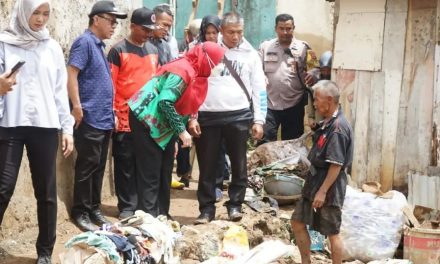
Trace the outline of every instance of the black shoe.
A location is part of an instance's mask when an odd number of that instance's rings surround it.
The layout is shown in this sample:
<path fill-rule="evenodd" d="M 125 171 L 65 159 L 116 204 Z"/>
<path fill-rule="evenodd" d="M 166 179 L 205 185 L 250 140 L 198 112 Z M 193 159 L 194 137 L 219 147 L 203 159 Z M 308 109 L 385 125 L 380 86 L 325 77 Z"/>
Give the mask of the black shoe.
<path fill-rule="evenodd" d="M 186 188 L 190 187 L 189 186 L 189 178 L 187 178 L 184 176 L 183 175 L 179 181 L 179 182 L 183 183 Z"/>
<path fill-rule="evenodd" d="M 101 211 L 101 210 L 98 209 L 93 211 L 90 214 L 90 218 L 93 223 L 99 226 L 101 226 L 105 224 L 110 225 L 114 224 L 104 217 Z"/>
<path fill-rule="evenodd" d="M 210 213 L 201 213 L 195 221 L 194 223 L 195 225 L 202 224 L 206 224 L 210 222 L 214 219 L 214 214 Z"/>
<path fill-rule="evenodd" d="M 83 212 L 83 213 L 77 216 L 73 217 L 73 219 L 78 228 L 79 228 L 83 231 L 95 231 L 99 229 L 99 227 L 92 223 L 89 215 L 87 212 Z"/>
<path fill-rule="evenodd" d="M 232 221 L 236 222 L 241 220 L 243 216 L 242 212 L 241 214 L 241 209 L 236 207 L 232 207 L 234 208 L 228 208 L 228 212 L 229 220 Z"/>
<path fill-rule="evenodd" d="M 37 259 L 36 264 L 52 264 L 51 260 L 51 256 L 43 255 L 39 255 Z"/>

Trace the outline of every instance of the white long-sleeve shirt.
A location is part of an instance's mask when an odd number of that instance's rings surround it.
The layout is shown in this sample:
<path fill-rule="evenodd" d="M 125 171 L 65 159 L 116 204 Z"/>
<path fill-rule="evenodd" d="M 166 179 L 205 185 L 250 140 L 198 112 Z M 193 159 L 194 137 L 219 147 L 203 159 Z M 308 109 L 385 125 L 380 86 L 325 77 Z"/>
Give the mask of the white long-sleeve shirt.
<path fill-rule="evenodd" d="M 61 129 L 64 134 L 73 134 L 73 130 L 74 120 L 70 113 L 67 90 L 67 73 L 63 53 L 61 48 L 55 40 L 50 39 L 40 42 L 34 49 L 28 50 L 15 46 L 0 42 L 0 73 L 10 70 L 18 61 L 23 60 L 26 62 L 20 69 L 16 78 L 17 84 L 13 86 L 13 90 L 0 97 L 0 127 L 7 127 L 30 126 L 46 128 L 54 128 Z"/>
<path fill-rule="evenodd" d="M 228 49 L 223 43 L 221 36 L 218 43 L 227 49 L 225 56 L 231 61 L 234 68 L 239 75 L 246 87 L 249 93 L 252 97 L 254 112 L 254 123 L 264 124 L 267 110 L 267 99 L 265 77 L 261 61 L 257 51 L 244 38 L 237 48 Z M 234 111 L 244 109 L 249 107 L 249 102 L 246 95 L 243 90 L 234 78 L 225 67 L 220 76 L 208 78 L 208 89 L 207 96 L 199 111 L 214 112 Z"/>

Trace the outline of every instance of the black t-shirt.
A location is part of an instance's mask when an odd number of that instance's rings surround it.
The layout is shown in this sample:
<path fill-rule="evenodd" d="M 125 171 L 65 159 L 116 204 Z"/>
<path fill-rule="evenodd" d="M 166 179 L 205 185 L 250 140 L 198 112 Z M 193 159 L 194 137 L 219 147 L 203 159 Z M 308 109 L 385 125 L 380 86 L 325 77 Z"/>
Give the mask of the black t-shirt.
<path fill-rule="evenodd" d="M 347 177 L 344 169 L 352 163 L 353 155 L 353 136 L 352 129 L 342 112 L 340 108 L 336 115 L 326 123 L 322 123 L 320 128 L 316 131 L 313 137 L 313 146 L 308 156 L 312 166 L 309 173 L 303 188 L 303 196 L 313 202 L 314 197 L 326 178 L 328 169 L 331 164 L 337 164 L 342 166 L 341 170 L 336 180 L 327 192 L 326 198 L 324 206 L 337 206 L 342 208 L 344 200 L 347 182 Z"/>
<path fill-rule="evenodd" d="M 171 61 L 172 59 L 171 53 L 171 49 L 169 45 L 166 41 L 162 39 L 158 39 L 152 38 L 151 41 L 152 44 L 157 48 L 159 57 L 159 65 L 161 65 L 161 66 Z"/>

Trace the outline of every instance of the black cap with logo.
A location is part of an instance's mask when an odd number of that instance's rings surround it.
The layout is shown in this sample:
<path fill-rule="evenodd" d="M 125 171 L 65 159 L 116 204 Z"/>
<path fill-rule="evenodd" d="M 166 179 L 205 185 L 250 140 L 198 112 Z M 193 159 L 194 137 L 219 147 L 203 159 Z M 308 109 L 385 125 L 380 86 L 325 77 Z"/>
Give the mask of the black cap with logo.
<path fill-rule="evenodd" d="M 155 22 L 156 24 L 156 19 L 155 15 L 153 11 L 145 7 L 140 8 L 136 9 L 132 12 L 131 23 L 150 29 L 154 30 L 156 27 Z"/>
<path fill-rule="evenodd" d="M 103 1 L 99 1 L 94 4 L 90 13 L 90 14 L 87 16 L 92 17 L 99 14 L 105 13 L 112 14 L 116 16 L 116 18 L 123 19 L 127 18 L 127 14 L 118 10 L 115 5 L 113 1 L 109 1 L 101 0 Z"/>

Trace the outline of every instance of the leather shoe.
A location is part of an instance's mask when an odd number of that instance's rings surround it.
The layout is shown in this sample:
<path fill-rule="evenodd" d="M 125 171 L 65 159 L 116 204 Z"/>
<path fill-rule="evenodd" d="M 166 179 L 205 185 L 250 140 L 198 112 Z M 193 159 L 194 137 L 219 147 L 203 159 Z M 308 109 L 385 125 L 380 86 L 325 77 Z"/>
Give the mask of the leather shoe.
<path fill-rule="evenodd" d="M 210 222 L 214 219 L 214 214 L 206 213 L 201 213 L 195 221 L 194 224 L 197 225 L 202 224 L 206 224 Z"/>
<path fill-rule="evenodd" d="M 228 212 L 229 220 L 232 221 L 236 222 L 241 220 L 243 216 L 242 212 L 241 214 L 241 209 L 236 207 L 232 207 L 234 208 L 228 208 Z"/>
<path fill-rule="evenodd" d="M 109 221 L 109 220 L 105 218 L 101 211 L 101 210 L 97 209 L 99 210 L 95 210 L 90 213 L 90 218 L 93 223 L 99 226 L 101 226 L 105 224 L 110 225 L 114 224 L 113 223 Z"/>
<path fill-rule="evenodd" d="M 36 264 L 49 264 L 53 263 L 51 261 L 51 256 L 43 255 L 39 255 L 37 259 Z"/>
<path fill-rule="evenodd" d="M 74 216 L 74 221 L 77 226 L 83 231 L 95 231 L 99 229 L 99 227 L 92 223 L 89 215 L 87 212 L 83 212 L 83 213 L 75 217 Z"/>

